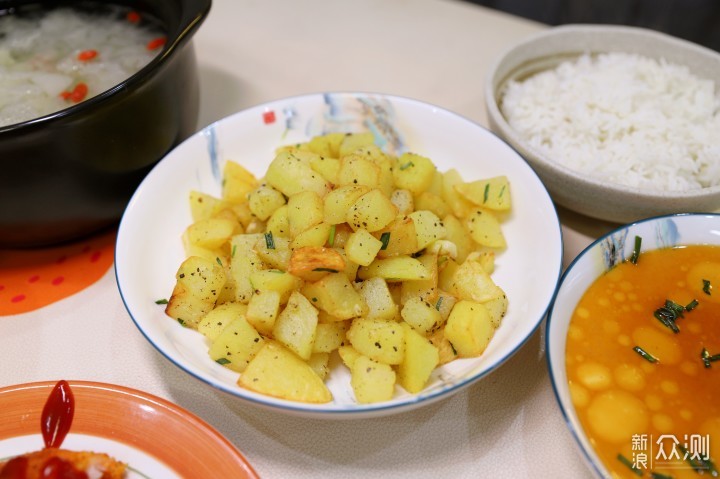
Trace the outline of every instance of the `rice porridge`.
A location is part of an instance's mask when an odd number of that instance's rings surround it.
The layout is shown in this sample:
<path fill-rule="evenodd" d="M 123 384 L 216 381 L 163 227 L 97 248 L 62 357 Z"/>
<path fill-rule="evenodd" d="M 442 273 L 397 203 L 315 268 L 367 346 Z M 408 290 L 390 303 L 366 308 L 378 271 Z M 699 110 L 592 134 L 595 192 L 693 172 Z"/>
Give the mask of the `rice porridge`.
<path fill-rule="evenodd" d="M 166 38 L 153 21 L 140 13 L 104 4 L 102 13 L 66 8 L 18 13 L 0 14 L 0 127 L 33 119 L 61 110 L 97 95 L 121 83 L 151 61 L 163 48 Z"/>

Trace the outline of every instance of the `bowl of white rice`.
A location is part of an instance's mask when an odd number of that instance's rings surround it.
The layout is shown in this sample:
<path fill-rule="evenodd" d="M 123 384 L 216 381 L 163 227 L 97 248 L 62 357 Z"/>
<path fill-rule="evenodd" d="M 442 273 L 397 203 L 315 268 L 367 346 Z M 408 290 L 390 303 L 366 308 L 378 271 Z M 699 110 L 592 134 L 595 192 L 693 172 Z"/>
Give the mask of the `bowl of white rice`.
<path fill-rule="evenodd" d="M 687 212 L 716 212 L 720 207 L 720 54 L 704 47 L 658 32 L 641 28 L 611 25 L 562 25 L 532 36 L 506 50 L 490 69 L 485 86 L 486 106 L 491 129 L 513 146 L 533 167 L 545 184 L 556 204 L 590 217 L 621 223 L 659 215 Z"/>

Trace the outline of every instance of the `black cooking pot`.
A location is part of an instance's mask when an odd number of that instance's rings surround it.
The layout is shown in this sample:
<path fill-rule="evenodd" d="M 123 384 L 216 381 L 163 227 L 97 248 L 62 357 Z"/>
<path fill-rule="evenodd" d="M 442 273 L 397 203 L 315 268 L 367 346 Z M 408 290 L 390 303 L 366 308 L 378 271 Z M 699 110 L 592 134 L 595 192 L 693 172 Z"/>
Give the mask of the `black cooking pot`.
<path fill-rule="evenodd" d="M 171 149 L 197 129 L 199 101 L 198 73 L 191 38 L 209 13 L 212 0 L 115 0 L 115 4 L 127 6 L 157 19 L 168 38 L 163 51 L 141 70 L 110 90 L 64 110 L 32 120 L 0 128 L 0 247 L 28 247 L 49 245 L 80 238 L 116 224 L 134 191 L 149 170 Z M 0 13 L 12 14 L 26 8 L 84 4 L 82 8 L 93 8 L 94 4 L 80 1 L 0 0 Z"/>

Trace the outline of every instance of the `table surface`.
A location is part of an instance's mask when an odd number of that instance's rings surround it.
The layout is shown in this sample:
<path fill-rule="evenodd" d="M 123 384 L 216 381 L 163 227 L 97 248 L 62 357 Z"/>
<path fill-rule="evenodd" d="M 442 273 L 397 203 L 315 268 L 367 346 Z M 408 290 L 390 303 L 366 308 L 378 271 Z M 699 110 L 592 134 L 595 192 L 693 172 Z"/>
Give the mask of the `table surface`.
<path fill-rule="evenodd" d="M 415 411 L 378 419 L 338 421 L 309 420 L 233 403 L 181 371 L 159 354 L 135 328 L 118 294 L 112 266 L 99 280 L 80 292 L 34 311 L 0 317 L 0 349 L 4 363 L 0 370 L 0 385 L 64 378 L 115 383 L 164 397 L 201 417 L 235 444 L 262 478 L 468 477 L 517 478 L 591 477 L 555 402 L 545 360 L 543 324 L 522 349 L 490 376 L 450 398 Z M 548 26 L 455 0 L 366 0 L 351 2 L 274 0 L 214 0 L 210 15 L 193 39 L 200 71 L 201 101 L 199 128 L 246 107 L 287 96 L 322 91 L 372 91 L 411 97 L 447 108 L 486 126 L 483 89 L 487 68 L 500 52 L 517 41 Z M 560 210 L 565 244 L 565 264 L 610 226 Z"/>

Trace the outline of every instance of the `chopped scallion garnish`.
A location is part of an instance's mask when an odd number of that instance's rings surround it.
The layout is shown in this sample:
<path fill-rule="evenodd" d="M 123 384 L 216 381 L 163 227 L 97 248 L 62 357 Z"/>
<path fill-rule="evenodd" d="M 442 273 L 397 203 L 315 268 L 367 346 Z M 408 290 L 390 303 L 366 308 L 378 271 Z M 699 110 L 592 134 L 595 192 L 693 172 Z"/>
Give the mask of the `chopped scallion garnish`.
<path fill-rule="evenodd" d="M 703 284 L 703 292 L 708 295 L 711 295 L 712 287 L 712 285 L 710 281 L 705 279 L 702 280 Z"/>
<path fill-rule="evenodd" d="M 275 249 L 274 239 L 273 236 L 272 232 L 264 233 L 267 250 L 268 249 Z"/>
<path fill-rule="evenodd" d="M 720 361 L 720 354 L 710 355 L 709 351 L 705 348 L 703 348 L 701 352 L 701 358 L 704 364 L 705 368 L 709 368 L 711 367 L 711 363 L 716 361 Z"/>
<path fill-rule="evenodd" d="M 489 195 L 490 184 L 488 183 L 485 185 L 483 199 L 483 203 L 487 203 Z"/>
<path fill-rule="evenodd" d="M 313 271 L 320 272 L 327 272 L 336 273 L 339 271 L 334 269 L 321 267 L 313 269 Z"/>
<path fill-rule="evenodd" d="M 331 247 L 335 246 L 334 245 L 335 238 L 336 232 L 336 225 L 333 224 L 330 229 L 328 241 L 328 245 Z"/>
<path fill-rule="evenodd" d="M 635 236 L 634 248 L 633 251 L 632 255 L 630 259 L 633 264 L 637 264 L 639 257 L 641 249 L 642 239 L 640 236 Z"/>
<path fill-rule="evenodd" d="M 401 171 L 413 166 L 414 166 L 414 163 L 411 161 L 408 162 L 400 166 L 399 168 Z"/>
<path fill-rule="evenodd" d="M 634 346 L 633 350 L 646 360 L 652 363 L 657 363 L 658 359 L 653 356 L 642 348 L 638 346 Z"/>
<path fill-rule="evenodd" d="M 686 461 L 697 473 L 702 474 L 708 473 L 710 477 L 720 477 L 720 473 L 711 459 L 706 459 L 700 455 L 696 454 L 690 454 L 688 450 L 683 446 L 678 445 L 678 448 L 682 453 Z"/>
<path fill-rule="evenodd" d="M 216 257 L 216 261 L 222 268 L 223 264 L 220 258 L 218 257 Z"/>
<path fill-rule="evenodd" d="M 155 304 L 161 305 L 164 304 L 168 304 L 168 300 L 163 298 L 164 299 L 159 299 L 155 301 Z"/>
<path fill-rule="evenodd" d="M 385 232 L 381 234 L 380 240 L 382 243 L 381 250 L 386 250 L 389 243 L 390 237 L 390 232 Z"/>
<path fill-rule="evenodd" d="M 440 310 L 444 297 L 442 296 L 440 296 L 437 301 L 435 307 L 437 311 L 441 311 Z"/>
<path fill-rule="evenodd" d="M 230 362 L 228 359 L 224 358 L 220 357 L 222 358 L 217 359 L 216 362 L 221 365 L 229 364 Z"/>
<path fill-rule="evenodd" d="M 691 311 L 697 307 L 699 303 L 696 299 L 694 299 L 684 307 L 686 311 Z"/>
<path fill-rule="evenodd" d="M 675 333 L 679 333 L 679 329 L 676 323 L 676 320 L 683 317 L 683 312 L 687 310 L 684 306 L 678 304 L 670 300 L 666 300 L 664 306 L 657 309 L 654 313 L 655 317 Z"/>
<path fill-rule="evenodd" d="M 236 252 L 237 246 L 236 244 L 233 244 L 231 252 L 231 257 L 234 257 Z"/>

